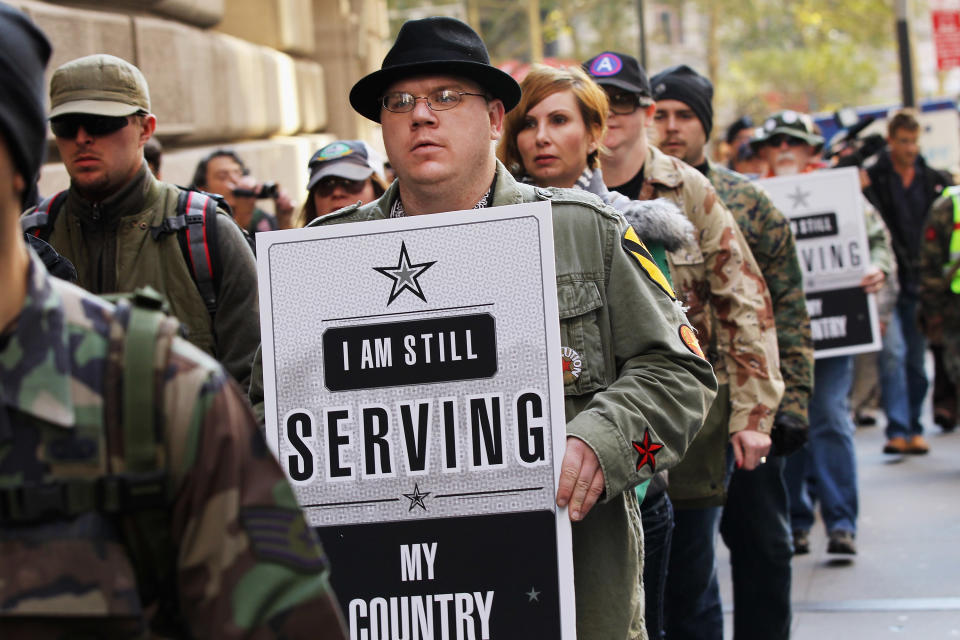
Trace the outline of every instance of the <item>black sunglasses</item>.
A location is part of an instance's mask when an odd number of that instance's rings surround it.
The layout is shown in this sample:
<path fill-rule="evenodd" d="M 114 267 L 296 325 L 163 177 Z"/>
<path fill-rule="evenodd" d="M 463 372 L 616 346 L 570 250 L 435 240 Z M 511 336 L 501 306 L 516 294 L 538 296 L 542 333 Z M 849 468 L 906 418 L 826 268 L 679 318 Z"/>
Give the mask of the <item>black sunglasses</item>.
<path fill-rule="evenodd" d="M 628 115 L 634 113 L 639 107 L 645 107 L 650 103 L 649 99 L 644 99 L 644 97 L 636 93 L 621 91 L 606 91 L 609 102 L 610 111 L 618 115 Z"/>
<path fill-rule="evenodd" d="M 783 142 L 786 142 L 789 147 L 797 147 L 808 144 L 805 140 L 785 134 L 778 134 L 767 139 L 764 144 L 779 148 Z"/>
<path fill-rule="evenodd" d="M 54 118 L 51 122 L 51 129 L 56 137 L 70 139 L 75 138 L 81 126 L 87 134 L 93 136 L 103 136 L 111 134 L 122 129 L 128 125 L 130 121 L 128 116 L 105 116 L 86 114 L 69 114 Z"/>
<path fill-rule="evenodd" d="M 347 193 L 355 195 L 361 192 L 366 184 L 367 180 L 352 180 L 336 176 L 328 176 L 321 179 L 314 188 L 321 197 L 329 197 L 338 186 L 343 188 Z"/>

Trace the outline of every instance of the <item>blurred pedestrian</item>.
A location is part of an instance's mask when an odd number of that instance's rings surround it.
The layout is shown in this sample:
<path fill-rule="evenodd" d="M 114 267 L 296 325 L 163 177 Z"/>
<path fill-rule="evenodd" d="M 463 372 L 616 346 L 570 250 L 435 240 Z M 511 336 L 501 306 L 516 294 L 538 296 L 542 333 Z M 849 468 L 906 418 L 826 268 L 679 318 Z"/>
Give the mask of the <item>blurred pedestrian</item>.
<path fill-rule="evenodd" d="M 829 537 L 828 553 L 852 555 L 856 553 L 858 502 L 857 472 L 853 436 L 855 428 L 851 419 L 849 401 L 853 372 L 853 356 L 817 358 L 814 369 L 814 387 L 809 410 L 809 435 L 807 444 L 786 460 L 785 476 L 790 500 L 791 523 L 795 553 L 809 553 L 809 533 L 814 521 L 814 506 L 807 479 L 813 477 L 822 517 Z M 795 175 L 824 168 L 817 156 L 825 140 L 815 132 L 809 115 L 792 111 L 782 111 L 771 115 L 764 123 L 762 130 L 752 143 L 776 175 Z M 865 202 L 865 219 L 869 244 L 871 266 L 860 284 L 867 293 L 878 293 L 894 268 L 895 263 L 888 246 L 887 232 L 876 212 Z"/>
<path fill-rule="evenodd" d="M 195 170 L 191 188 L 202 190 L 222 196 L 230 208 L 234 221 L 252 237 L 258 232 L 291 228 L 295 205 L 289 195 L 275 182 L 263 182 L 254 177 L 240 156 L 232 149 L 216 149 L 199 162 Z M 258 199 L 269 199 L 273 200 L 276 216 L 271 214 L 256 206 Z"/>
<path fill-rule="evenodd" d="M 944 368 L 954 392 L 954 403 L 952 415 L 953 424 L 943 427 L 948 430 L 955 429 L 960 411 L 960 371 L 960 189 L 950 186 L 933 205 L 924 232 L 924 240 L 920 254 L 919 277 L 923 326 L 928 341 L 942 347 Z"/>
<path fill-rule="evenodd" d="M 931 205 L 951 182 L 949 177 L 927 165 L 919 149 L 920 125 L 913 111 L 904 110 L 892 115 L 887 126 L 887 147 L 865 164 L 870 184 L 863 192 L 878 210 L 890 232 L 896 258 L 899 293 L 893 313 L 884 330 L 883 348 L 879 355 L 879 375 L 881 390 L 881 403 L 887 418 L 885 453 L 926 454 L 930 446 L 924 437 L 921 416 L 928 385 L 925 367 L 926 342 L 917 321 L 919 306 L 919 263 L 921 250 L 924 244 L 923 231 Z"/>
<path fill-rule="evenodd" d="M 298 215 L 294 226 L 303 227 L 316 218 L 327 214 L 353 203 L 365 204 L 379 198 L 387 188 L 372 159 L 366 144 L 357 140 L 339 140 L 324 146 L 311 157 L 308 167 L 310 173 L 307 187 L 308 195 Z"/>

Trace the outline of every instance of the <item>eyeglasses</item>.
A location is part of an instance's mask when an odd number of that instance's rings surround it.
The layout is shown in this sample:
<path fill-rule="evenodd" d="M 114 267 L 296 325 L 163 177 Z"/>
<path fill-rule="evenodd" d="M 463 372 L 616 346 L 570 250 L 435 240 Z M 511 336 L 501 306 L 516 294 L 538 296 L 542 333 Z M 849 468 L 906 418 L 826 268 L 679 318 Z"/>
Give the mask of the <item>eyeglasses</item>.
<path fill-rule="evenodd" d="M 650 104 L 648 100 L 638 94 L 628 92 L 620 91 L 618 92 L 607 92 L 610 111 L 618 115 L 628 115 L 633 113 L 640 107 Z"/>
<path fill-rule="evenodd" d="M 426 96 L 418 96 L 405 92 L 397 92 L 388 94 L 382 97 L 382 106 L 389 111 L 396 113 L 404 113 L 411 112 L 415 107 L 417 100 L 425 99 L 429 108 L 434 111 L 442 111 L 452 109 L 462 102 L 462 96 L 468 95 L 487 98 L 484 94 L 442 89 L 433 92 Z"/>
<path fill-rule="evenodd" d="M 337 187 L 342 187 L 348 194 L 355 195 L 361 192 L 366 185 L 367 180 L 352 180 L 336 176 L 328 176 L 321 179 L 315 187 L 317 193 L 322 197 L 329 197 Z"/>
<path fill-rule="evenodd" d="M 122 129 L 128 125 L 130 121 L 127 116 L 105 116 L 86 114 L 70 114 L 57 117 L 51 121 L 51 129 L 56 137 L 70 139 L 75 138 L 81 126 L 88 135 L 95 136 L 103 136 L 111 134 Z"/>
<path fill-rule="evenodd" d="M 767 139 L 763 144 L 775 147 L 780 147 L 785 141 L 789 147 L 799 147 L 807 144 L 806 140 L 785 134 L 778 134 Z"/>

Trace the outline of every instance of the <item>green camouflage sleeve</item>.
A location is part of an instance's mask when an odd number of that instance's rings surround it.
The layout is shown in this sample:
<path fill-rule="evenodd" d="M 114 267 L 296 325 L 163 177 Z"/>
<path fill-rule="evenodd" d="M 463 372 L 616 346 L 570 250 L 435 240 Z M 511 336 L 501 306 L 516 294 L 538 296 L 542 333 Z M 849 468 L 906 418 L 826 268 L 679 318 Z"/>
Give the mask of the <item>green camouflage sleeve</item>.
<path fill-rule="evenodd" d="M 755 192 L 755 207 L 749 216 L 756 222 L 751 233 L 745 234 L 766 280 L 773 303 L 781 371 L 786 386 L 779 410 L 792 415 L 806 424 L 808 420 L 808 406 L 813 387 L 814 350 L 810 328 L 810 319 L 806 307 L 802 276 L 794 237 L 787 219 L 772 203 L 769 198 L 761 189 L 751 185 Z"/>
<path fill-rule="evenodd" d="M 329 572 L 321 547 L 307 523 L 279 466 L 266 445 L 239 390 L 207 356 L 183 341 L 177 341 L 170 358 L 171 371 L 165 395 L 170 463 L 176 495 L 172 510 L 172 533 L 178 543 L 177 570 L 182 612 L 195 638 L 345 638 L 343 622 L 329 583 Z M 194 363 L 206 359 L 212 365 L 205 368 Z"/>
<path fill-rule="evenodd" d="M 942 325 L 945 310 L 956 304 L 956 300 L 950 298 L 949 284 L 944 274 L 944 266 L 948 262 L 949 244 L 953 223 L 953 203 L 949 195 L 936 200 L 932 206 L 924 233 L 920 256 L 920 287 L 921 313 L 927 327 L 938 324 Z"/>

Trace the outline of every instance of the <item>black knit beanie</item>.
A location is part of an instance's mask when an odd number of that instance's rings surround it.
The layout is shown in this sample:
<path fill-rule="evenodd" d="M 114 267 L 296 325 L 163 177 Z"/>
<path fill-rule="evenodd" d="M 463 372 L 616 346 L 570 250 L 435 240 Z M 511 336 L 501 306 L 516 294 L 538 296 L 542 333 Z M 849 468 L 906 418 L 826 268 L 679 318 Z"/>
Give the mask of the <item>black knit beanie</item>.
<path fill-rule="evenodd" d="M 657 74 L 651 78 L 652 91 L 654 100 L 675 100 L 686 103 L 701 121 L 707 140 L 710 136 L 713 122 L 713 110 L 712 106 L 713 90 L 712 83 L 687 65 L 678 65 L 669 68 Z"/>
<path fill-rule="evenodd" d="M 51 53 L 50 44 L 42 32 L 22 13 L 6 4 L 0 2 L 0 98 L 0 133 L 17 169 L 21 174 L 28 186 L 24 194 L 25 201 L 31 190 L 30 185 L 37 177 L 45 152 L 46 122 L 44 104 L 44 72 Z"/>

